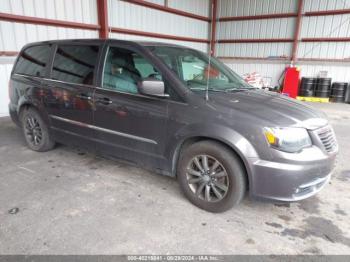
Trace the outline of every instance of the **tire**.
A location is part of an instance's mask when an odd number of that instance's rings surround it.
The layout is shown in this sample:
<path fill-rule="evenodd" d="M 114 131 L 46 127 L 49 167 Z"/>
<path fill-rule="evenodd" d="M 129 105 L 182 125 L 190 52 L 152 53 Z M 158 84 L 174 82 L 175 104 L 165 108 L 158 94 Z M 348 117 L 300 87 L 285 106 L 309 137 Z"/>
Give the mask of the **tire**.
<path fill-rule="evenodd" d="M 207 211 L 216 213 L 223 212 L 239 204 L 245 195 L 247 186 L 245 169 L 240 159 L 228 148 L 214 141 L 201 141 L 184 148 L 180 154 L 177 169 L 177 178 L 182 190 L 189 201 L 198 207 Z M 205 168 L 210 172 L 204 173 L 197 167 L 196 161 L 204 170 Z M 215 169 L 213 169 L 217 160 L 220 165 Z M 197 158 L 198 162 L 194 159 Z"/>
<path fill-rule="evenodd" d="M 55 145 L 55 143 L 51 137 L 49 131 L 48 126 L 38 112 L 38 111 L 32 108 L 28 108 L 23 110 L 20 115 L 22 131 L 27 145 L 30 149 L 34 151 L 43 152 L 51 150 Z"/>

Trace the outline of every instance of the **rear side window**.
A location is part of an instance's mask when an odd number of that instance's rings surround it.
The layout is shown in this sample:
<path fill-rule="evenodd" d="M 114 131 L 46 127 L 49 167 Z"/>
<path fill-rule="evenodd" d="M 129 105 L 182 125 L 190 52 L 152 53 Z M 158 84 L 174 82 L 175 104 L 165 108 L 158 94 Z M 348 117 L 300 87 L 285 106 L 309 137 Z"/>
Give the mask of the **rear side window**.
<path fill-rule="evenodd" d="M 93 83 L 95 66 L 96 66 L 98 54 L 99 49 L 98 46 L 78 45 L 59 45 L 56 52 L 53 65 L 52 72 L 52 77 L 53 79 L 71 83 L 91 85 Z"/>
<path fill-rule="evenodd" d="M 34 46 L 27 48 L 23 51 L 18 59 L 17 63 L 15 67 L 14 73 L 22 74 L 32 76 L 42 77 L 45 76 L 46 67 L 49 61 L 50 55 L 50 51 L 51 49 L 49 45 L 37 45 L 39 46 Z"/>

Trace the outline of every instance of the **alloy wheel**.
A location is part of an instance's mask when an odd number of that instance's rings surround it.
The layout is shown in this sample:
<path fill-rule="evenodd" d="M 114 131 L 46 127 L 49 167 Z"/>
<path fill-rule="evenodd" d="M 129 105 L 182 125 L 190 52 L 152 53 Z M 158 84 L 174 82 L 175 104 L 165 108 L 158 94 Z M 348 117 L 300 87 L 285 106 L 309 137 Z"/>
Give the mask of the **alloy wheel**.
<path fill-rule="evenodd" d="M 35 146 L 37 146 L 41 143 L 43 136 L 39 121 L 34 117 L 33 116 L 29 116 L 26 118 L 25 125 L 25 134 L 28 142 Z"/>
<path fill-rule="evenodd" d="M 186 170 L 187 182 L 192 192 L 199 198 L 208 202 L 217 202 L 221 200 L 225 197 L 228 192 L 229 186 L 229 178 L 227 173 L 222 163 L 213 157 L 208 155 L 198 155 L 193 157 L 189 163 Z"/>

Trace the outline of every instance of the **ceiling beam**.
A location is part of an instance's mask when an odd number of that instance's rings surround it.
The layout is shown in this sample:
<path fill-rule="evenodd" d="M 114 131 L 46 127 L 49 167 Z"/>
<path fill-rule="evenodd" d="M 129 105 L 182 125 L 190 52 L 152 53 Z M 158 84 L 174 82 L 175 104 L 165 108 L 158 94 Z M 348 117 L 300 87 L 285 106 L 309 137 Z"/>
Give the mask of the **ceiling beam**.
<path fill-rule="evenodd" d="M 139 31 L 140 30 L 127 29 L 123 28 L 111 27 L 110 30 L 115 33 L 117 33 L 133 35 L 148 37 L 159 38 L 165 39 L 182 41 L 193 42 L 205 43 L 209 44 L 209 40 L 207 39 L 196 38 L 179 36 L 164 34 L 155 33 L 151 32 Z"/>
<path fill-rule="evenodd" d="M 296 13 L 278 13 L 274 14 L 265 14 L 261 15 L 243 16 L 238 16 L 226 17 L 222 17 L 217 20 L 220 22 L 239 21 L 251 20 L 268 19 L 284 18 L 297 17 L 298 14 Z"/>
<path fill-rule="evenodd" d="M 155 4 L 147 1 L 141 0 L 122 0 L 122 1 L 137 5 L 149 8 L 154 9 L 165 12 L 195 19 L 203 21 L 210 22 L 211 19 L 205 16 L 198 15 L 193 13 L 187 12 L 173 8 L 168 7 L 163 5 Z"/>
<path fill-rule="evenodd" d="M 18 15 L 4 13 L 0 13 L 0 20 L 12 22 L 31 24 L 40 25 L 51 26 L 55 26 L 69 28 L 83 29 L 94 30 L 100 30 L 100 25 L 81 23 L 69 21 L 58 20 L 35 17 Z"/>

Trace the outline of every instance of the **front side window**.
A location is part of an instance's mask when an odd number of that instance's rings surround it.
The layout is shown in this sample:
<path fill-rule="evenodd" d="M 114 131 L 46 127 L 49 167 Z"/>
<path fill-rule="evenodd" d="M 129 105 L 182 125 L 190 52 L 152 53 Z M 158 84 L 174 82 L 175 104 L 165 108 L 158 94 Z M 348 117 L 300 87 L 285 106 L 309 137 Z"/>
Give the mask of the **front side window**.
<path fill-rule="evenodd" d="M 51 47 L 48 45 L 39 45 L 37 46 L 33 46 L 28 48 L 23 51 L 18 59 L 17 63 L 14 70 L 15 73 L 33 76 L 41 77 L 45 76 L 46 67 L 49 61 Z"/>
<path fill-rule="evenodd" d="M 172 63 L 172 67 L 166 62 L 170 69 L 174 71 L 182 82 L 191 90 L 206 90 L 207 86 L 209 90 L 216 91 L 226 91 L 245 88 L 253 88 L 248 84 L 238 75 L 230 70 L 218 60 L 212 57 L 209 64 L 209 57 L 204 53 L 191 49 L 177 47 L 161 46 L 150 46 L 149 49 L 157 56 L 165 62 L 163 57 L 167 57 Z"/>
<path fill-rule="evenodd" d="M 221 72 L 214 67 L 213 66 L 209 67 L 208 63 L 202 59 L 198 57 L 191 55 L 187 55 L 179 57 L 180 61 L 180 64 L 182 71 L 183 80 L 188 83 L 194 82 L 193 83 L 202 81 L 206 82 L 208 78 L 212 83 L 215 79 L 219 83 L 229 83 L 228 77 L 222 72 Z"/>
<path fill-rule="evenodd" d="M 122 48 L 114 47 L 110 47 L 108 51 L 104 68 L 103 81 L 103 88 L 127 93 L 138 94 L 138 87 L 139 83 L 145 79 L 163 80 L 161 75 L 153 66 L 149 61 L 134 51 Z"/>
<path fill-rule="evenodd" d="M 95 65 L 97 64 L 97 60 L 99 48 L 98 46 L 80 45 L 59 45 L 56 52 L 53 65 L 52 72 L 52 78 L 56 80 L 73 83 L 80 84 L 92 85 L 94 77 Z"/>

